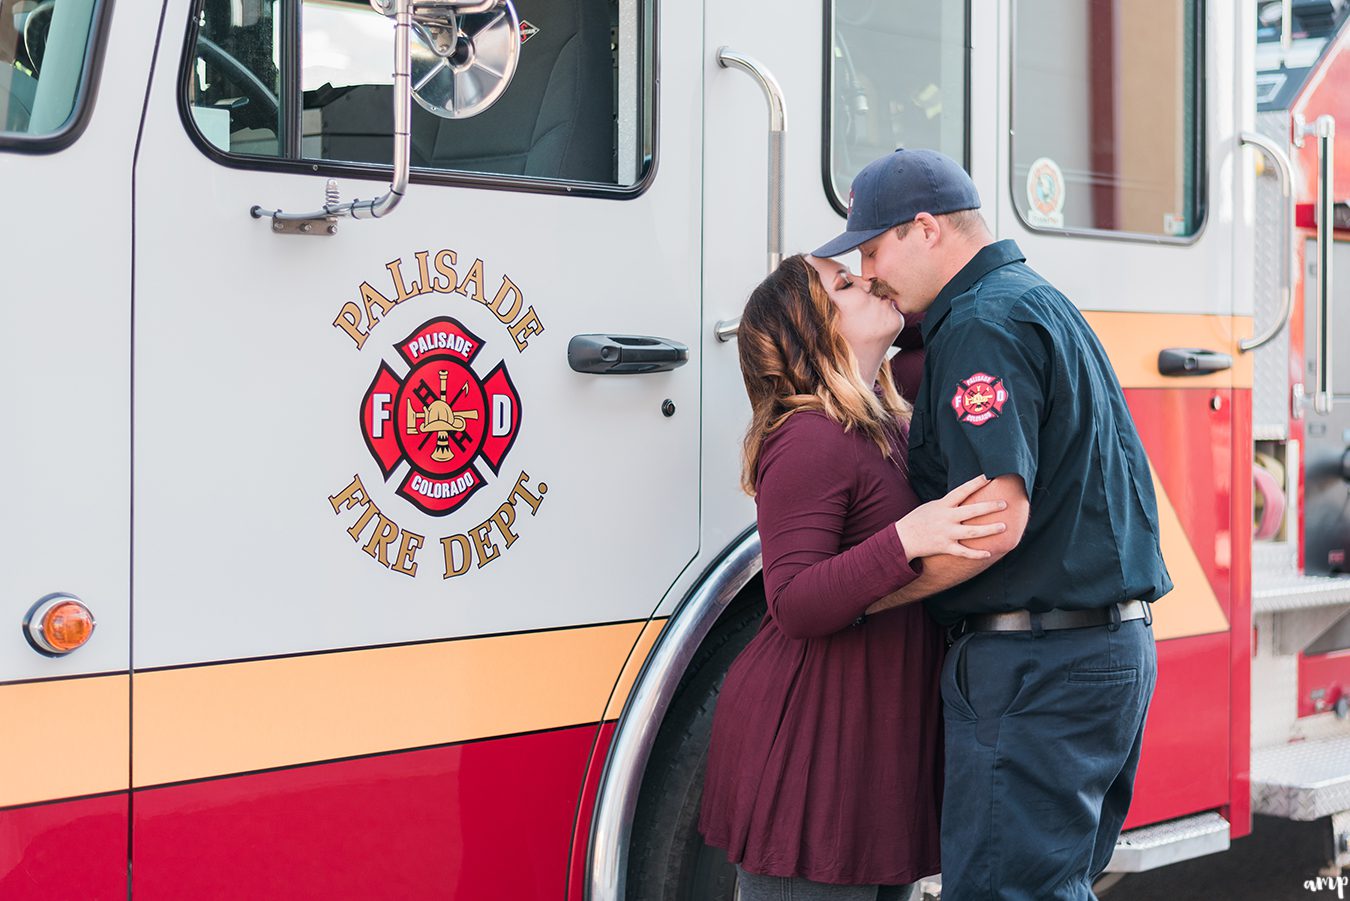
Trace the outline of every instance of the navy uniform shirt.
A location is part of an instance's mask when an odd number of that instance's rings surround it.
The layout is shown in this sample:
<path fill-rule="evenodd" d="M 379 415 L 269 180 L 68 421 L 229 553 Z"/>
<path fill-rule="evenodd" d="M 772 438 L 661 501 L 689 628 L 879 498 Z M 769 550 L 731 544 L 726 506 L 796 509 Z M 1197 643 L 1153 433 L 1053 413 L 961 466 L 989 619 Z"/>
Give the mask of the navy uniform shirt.
<path fill-rule="evenodd" d="M 1013 240 L 985 246 L 938 295 L 922 323 L 927 358 L 910 430 L 910 469 L 914 488 L 921 500 L 932 500 L 981 473 L 992 479 L 1007 474 L 1021 476 L 1030 504 L 1029 522 L 1018 547 L 970 580 L 927 599 L 929 611 L 947 625 L 969 614 L 1015 610 L 1086 609 L 1134 599 L 1155 601 L 1173 587 L 1160 553 L 1157 509 L 1149 465 L 1117 379 L 1103 347 L 1075 305 L 1025 264 L 1025 257 Z"/>

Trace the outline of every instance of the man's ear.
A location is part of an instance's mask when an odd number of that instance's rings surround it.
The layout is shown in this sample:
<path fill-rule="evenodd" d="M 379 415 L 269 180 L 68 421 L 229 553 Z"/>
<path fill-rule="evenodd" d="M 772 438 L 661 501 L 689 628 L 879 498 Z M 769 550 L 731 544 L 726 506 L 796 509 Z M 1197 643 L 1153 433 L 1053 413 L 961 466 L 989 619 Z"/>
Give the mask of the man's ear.
<path fill-rule="evenodd" d="M 921 212 L 915 216 L 913 227 L 921 228 L 925 243 L 931 245 L 937 242 L 942 234 L 942 227 L 936 218 L 927 212 Z"/>

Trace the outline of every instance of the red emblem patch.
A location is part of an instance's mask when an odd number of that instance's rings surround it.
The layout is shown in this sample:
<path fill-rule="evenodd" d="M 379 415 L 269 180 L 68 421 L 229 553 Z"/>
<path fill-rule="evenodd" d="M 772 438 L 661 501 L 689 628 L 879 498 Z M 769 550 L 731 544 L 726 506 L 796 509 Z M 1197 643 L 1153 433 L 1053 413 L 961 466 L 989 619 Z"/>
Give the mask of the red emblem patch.
<path fill-rule="evenodd" d="M 496 475 L 520 428 L 522 404 L 502 361 L 481 380 L 472 366 L 484 343 L 454 318 L 439 317 L 426 322 L 394 347 L 410 369 L 402 378 L 383 360 L 360 406 L 360 425 L 368 448 L 387 482 L 406 460 L 410 469 L 396 492 L 428 515 L 447 516 L 487 483 L 476 462 L 481 459 Z"/>
<path fill-rule="evenodd" d="M 520 42 L 522 46 L 541 31 L 538 27 L 526 20 L 520 20 Z"/>
<path fill-rule="evenodd" d="M 1009 395 L 1001 379 L 984 373 L 976 373 L 959 383 L 951 403 L 959 421 L 972 425 L 979 426 L 1000 415 Z"/>

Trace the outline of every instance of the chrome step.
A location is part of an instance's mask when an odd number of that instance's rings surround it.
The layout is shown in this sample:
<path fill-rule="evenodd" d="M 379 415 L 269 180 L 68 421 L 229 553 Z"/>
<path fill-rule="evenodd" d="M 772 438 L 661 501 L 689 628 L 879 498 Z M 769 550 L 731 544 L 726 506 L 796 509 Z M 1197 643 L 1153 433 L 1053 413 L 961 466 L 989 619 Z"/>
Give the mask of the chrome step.
<path fill-rule="evenodd" d="M 1265 570 L 1254 568 L 1252 582 L 1252 608 L 1254 614 L 1281 612 L 1350 604 L 1350 576 L 1329 576 L 1307 575 L 1287 570 Z"/>
<path fill-rule="evenodd" d="M 1254 614 L 1270 613 L 1321 608 L 1342 605 L 1350 605 L 1350 576 L 1331 576 L 1305 575 L 1297 570 L 1297 547 L 1291 542 L 1255 542 L 1252 547 L 1252 606 Z"/>
<path fill-rule="evenodd" d="M 1106 873 L 1128 873 L 1141 872 L 1206 855 L 1226 851 L 1230 846 L 1230 823 L 1217 812 L 1207 812 L 1123 832 L 1119 837 L 1114 854 L 1106 868 Z M 941 878 L 939 874 L 920 881 L 918 897 L 924 901 L 941 901 Z"/>
<path fill-rule="evenodd" d="M 1123 832 L 1118 840 L 1115 851 L 1106 868 L 1106 872 L 1130 873 L 1146 871 L 1181 861 L 1228 850 L 1230 843 L 1230 823 L 1216 812 L 1207 812 Z"/>
<path fill-rule="evenodd" d="M 1350 736 L 1306 741 L 1253 750 L 1251 760 L 1252 807 L 1254 812 L 1295 820 L 1309 821 L 1350 809 Z"/>

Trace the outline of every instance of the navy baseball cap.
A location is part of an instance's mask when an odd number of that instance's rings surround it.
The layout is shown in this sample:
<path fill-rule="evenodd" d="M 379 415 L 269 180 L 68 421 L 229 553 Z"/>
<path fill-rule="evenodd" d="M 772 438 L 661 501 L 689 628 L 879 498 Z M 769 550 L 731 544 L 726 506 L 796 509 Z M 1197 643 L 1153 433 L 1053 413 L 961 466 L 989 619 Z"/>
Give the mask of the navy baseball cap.
<path fill-rule="evenodd" d="M 811 252 L 816 257 L 835 257 L 852 250 L 889 229 L 910 221 L 923 212 L 935 215 L 980 208 L 981 203 L 974 183 L 959 163 L 940 152 L 924 149 L 900 149 L 867 165 L 852 181 L 845 233 Z"/>

